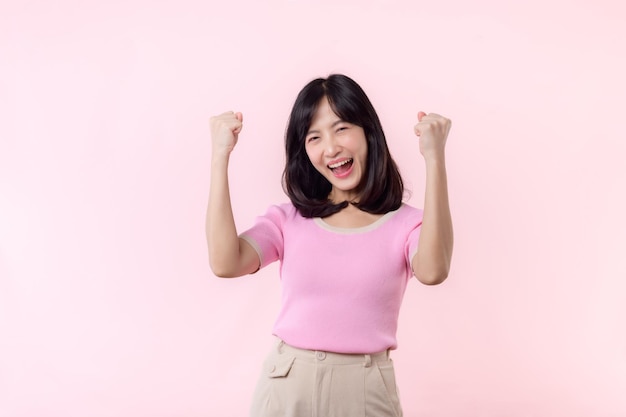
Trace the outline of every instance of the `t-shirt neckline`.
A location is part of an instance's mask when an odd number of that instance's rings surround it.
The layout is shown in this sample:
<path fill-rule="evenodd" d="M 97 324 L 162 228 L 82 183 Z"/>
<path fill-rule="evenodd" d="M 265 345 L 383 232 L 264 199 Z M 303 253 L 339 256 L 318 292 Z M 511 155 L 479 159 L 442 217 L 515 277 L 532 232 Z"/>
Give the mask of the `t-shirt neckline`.
<path fill-rule="evenodd" d="M 343 234 L 356 234 L 368 232 L 376 229 L 380 227 L 390 219 L 401 209 L 402 205 L 401 204 L 400 208 L 386 213 L 372 223 L 368 225 L 360 227 L 352 228 L 333 226 L 325 222 L 322 218 L 318 217 L 313 218 L 314 223 L 324 229 L 333 232 Z"/>

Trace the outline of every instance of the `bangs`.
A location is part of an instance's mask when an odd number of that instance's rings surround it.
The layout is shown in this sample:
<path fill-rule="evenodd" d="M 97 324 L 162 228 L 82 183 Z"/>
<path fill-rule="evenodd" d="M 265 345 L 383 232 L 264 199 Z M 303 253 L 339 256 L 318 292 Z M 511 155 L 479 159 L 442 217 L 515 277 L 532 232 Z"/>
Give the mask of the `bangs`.
<path fill-rule="evenodd" d="M 346 94 L 346 91 L 340 89 L 335 85 L 331 85 L 326 87 L 325 95 L 333 112 L 343 121 L 365 128 L 368 127 L 367 116 L 369 112 L 365 112 L 359 96 Z M 319 108 L 319 100 L 317 105 Z"/>

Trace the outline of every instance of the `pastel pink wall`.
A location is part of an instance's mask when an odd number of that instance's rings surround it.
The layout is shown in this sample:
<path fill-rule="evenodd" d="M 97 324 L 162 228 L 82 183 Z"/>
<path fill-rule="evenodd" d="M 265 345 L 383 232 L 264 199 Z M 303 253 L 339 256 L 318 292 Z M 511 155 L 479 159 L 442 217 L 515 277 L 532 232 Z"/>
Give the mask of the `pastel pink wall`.
<path fill-rule="evenodd" d="M 231 164 L 233 202 L 240 230 L 247 226 L 272 203 L 281 202 L 282 137 L 289 109 L 299 89 L 312 78 L 335 72 L 348 73 L 364 87 L 380 113 L 392 150 L 413 193 L 409 203 L 422 205 L 424 167 L 412 129 L 418 109 L 442 113 L 454 120 L 448 143 L 449 182 L 456 236 L 453 269 L 448 281 L 439 287 L 409 286 L 401 314 L 396 365 L 405 415 L 431 417 L 609 417 L 626 416 L 626 221 L 623 114 L 626 109 L 626 13 L 619 1 L 471 1 L 335 1 L 291 0 L 222 2 L 190 1 L 61 1 L 2 2 L 0 21 L 0 417 L 245 416 L 261 362 L 271 342 L 270 330 L 278 308 L 279 286 L 276 264 L 247 279 L 219 280 L 210 273 L 203 232 L 210 157 L 209 116 L 227 110 L 243 111 L 246 124 Z"/>

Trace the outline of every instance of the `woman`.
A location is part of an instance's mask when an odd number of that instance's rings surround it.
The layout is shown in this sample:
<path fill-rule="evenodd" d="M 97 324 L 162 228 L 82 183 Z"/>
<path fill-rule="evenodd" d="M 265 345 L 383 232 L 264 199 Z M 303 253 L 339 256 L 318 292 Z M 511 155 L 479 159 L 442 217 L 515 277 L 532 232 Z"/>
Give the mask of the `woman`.
<path fill-rule="evenodd" d="M 234 223 L 229 194 L 227 171 L 229 158 L 242 128 L 243 114 L 230 112 L 211 118 L 212 146 L 211 186 L 207 218 L 207 236 L 211 268 L 219 277 L 236 277 L 252 273 L 277 260 L 281 260 L 282 306 L 273 330 L 277 340 L 265 362 L 252 405 L 252 416 L 402 416 L 389 351 L 395 349 L 398 314 L 408 279 L 414 274 L 423 284 L 432 285 L 445 281 L 449 271 L 453 242 L 452 222 L 449 210 L 444 150 L 451 121 L 437 114 L 420 112 L 414 129 L 426 164 L 426 193 L 423 211 L 402 203 L 404 188 L 398 169 L 389 152 L 381 124 L 372 104 L 358 84 L 348 77 L 337 74 L 311 81 L 298 95 L 290 116 L 286 133 L 286 163 L 283 186 L 292 203 L 273 206 L 248 230 L 238 236 Z"/>

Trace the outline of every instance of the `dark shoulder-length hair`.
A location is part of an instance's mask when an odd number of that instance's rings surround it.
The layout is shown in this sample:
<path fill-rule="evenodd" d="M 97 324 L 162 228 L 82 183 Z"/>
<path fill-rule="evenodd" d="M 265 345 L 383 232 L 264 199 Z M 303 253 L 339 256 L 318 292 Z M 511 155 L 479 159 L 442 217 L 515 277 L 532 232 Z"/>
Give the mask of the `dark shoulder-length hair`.
<path fill-rule="evenodd" d="M 356 82 L 345 75 L 334 74 L 326 78 L 318 78 L 308 83 L 298 94 L 290 115 L 285 137 L 286 161 L 283 177 L 283 188 L 293 204 L 302 216 L 309 218 L 314 217 L 326 217 L 343 209 L 350 203 L 364 211 L 375 214 L 382 214 L 400 208 L 404 191 L 403 181 L 396 164 L 390 154 L 379 118 L 366 94 Z M 331 183 L 315 169 L 308 157 L 305 148 L 305 138 L 320 102 L 325 96 L 328 100 L 331 108 L 340 119 L 363 128 L 367 142 L 367 163 L 364 175 L 356 190 L 359 196 L 358 201 L 335 204 L 328 198 L 332 188 Z"/>

